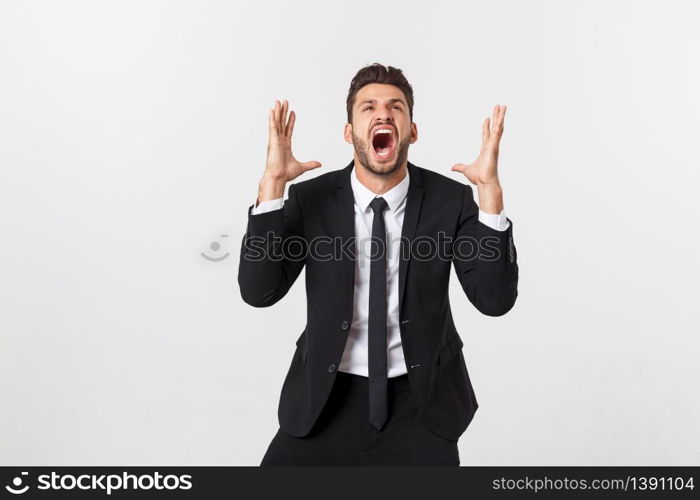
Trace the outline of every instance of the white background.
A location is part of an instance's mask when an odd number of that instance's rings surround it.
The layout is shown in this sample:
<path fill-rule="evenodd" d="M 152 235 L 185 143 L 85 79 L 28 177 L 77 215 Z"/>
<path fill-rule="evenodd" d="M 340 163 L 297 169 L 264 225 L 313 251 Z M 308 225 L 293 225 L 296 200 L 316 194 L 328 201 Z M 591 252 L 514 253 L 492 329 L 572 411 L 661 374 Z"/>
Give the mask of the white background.
<path fill-rule="evenodd" d="M 276 98 L 289 100 L 298 115 L 293 148 L 298 160 L 324 163 L 307 178 L 348 165 L 353 150 L 342 138 L 347 90 L 355 72 L 373 61 L 402 68 L 413 87 L 419 139 L 408 151 L 411 162 L 468 183 L 449 167 L 477 158 L 482 122 L 497 104 L 508 105 L 499 168 L 507 215 L 513 220 L 520 267 L 519 299 L 506 317 L 482 316 L 466 299 L 453 273 L 450 300 L 480 408 L 459 443 L 462 465 L 697 465 L 700 461 L 698 182 L 700 121 L 697 10 L 692 2 L 397 2 L 207 2 L 199 1 L 61 2 L 5 1 L 0 10 L 0 465 L 258 465 L 276 430 L 279 393 L 305 319 L 304 274 L 283 301 L 268 309 L 255 309 L 242 302 L 237 282 L 238 250 L 265 161 L 268 110 Z M 223 256 L 232 254 L 217 264 L 199 255 Z"/>

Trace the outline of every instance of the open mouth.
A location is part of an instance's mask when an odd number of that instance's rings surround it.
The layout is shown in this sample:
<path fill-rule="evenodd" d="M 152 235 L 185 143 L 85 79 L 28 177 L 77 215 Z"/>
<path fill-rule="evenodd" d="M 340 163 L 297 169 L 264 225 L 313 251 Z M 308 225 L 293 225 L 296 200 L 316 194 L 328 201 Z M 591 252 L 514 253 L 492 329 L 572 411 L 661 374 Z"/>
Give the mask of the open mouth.
<path fill-rule="evenodd" d="M 377 127 L 372 134 L 372 147 L 375 157 L 380 160 L 384 160 L 392 157 L 395 150 L 395 142 L 396 144 L 394 129 L 390 127 Z"/>

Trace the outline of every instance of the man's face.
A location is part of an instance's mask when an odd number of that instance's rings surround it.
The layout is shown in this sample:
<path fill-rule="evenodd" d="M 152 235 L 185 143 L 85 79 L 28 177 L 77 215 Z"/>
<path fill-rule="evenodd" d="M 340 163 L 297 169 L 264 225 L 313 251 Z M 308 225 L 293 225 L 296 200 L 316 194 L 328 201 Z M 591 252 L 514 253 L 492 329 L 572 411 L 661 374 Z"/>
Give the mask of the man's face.
<path fill-rule="evenodd" d="M 372 83 L 361 88 L 356 95 L 353 106 L 352 123 L 345 126 L 345 141 L 353 144 L 356 157 L 362 165 L 376 175 L 388 176 L 399 169 L 407 160 L 409 145 L 417 140 L 417 126 L 411 122 L 408 105 L 403 93 L 398 87 L 387 84 Z"/>

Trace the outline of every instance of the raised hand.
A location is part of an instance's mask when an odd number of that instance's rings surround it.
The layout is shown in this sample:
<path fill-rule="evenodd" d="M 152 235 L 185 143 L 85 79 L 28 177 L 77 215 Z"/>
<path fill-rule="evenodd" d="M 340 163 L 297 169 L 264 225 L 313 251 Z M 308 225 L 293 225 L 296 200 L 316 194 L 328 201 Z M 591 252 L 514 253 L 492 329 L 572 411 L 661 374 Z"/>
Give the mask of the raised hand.
<path fill-rule="evenodd" d="M 305 171 L 320 167 L 321 163 L 317 161 L 300 162 L 295 159 L 291 149 L 291 142 L 296 116 L 292 110 L 287 120 L 288 100 L 281 101 L 275 100 L 275 108 L 269 110 L 269 131 L 267 153 L 267 161 L 264 175 L 273 180 L 287 182 L 297 177 Z"/>
<path fill-rule="evenodd" d="M 480 152 L 478 157 L 472 164 L 465 164 L 459 163 L 452 166 L 451 170 L 463 173 L 472 184 L 489 186 L 491 185 L 498 186 L 499 182 L 497 170 L 499 147 L 500 140 L 504 129 L 504 118 L 506 110 L 506 106 L 495 105 L 493 112 L 493 121 L 486 117 L 482 127 L 482 143 Z"/>

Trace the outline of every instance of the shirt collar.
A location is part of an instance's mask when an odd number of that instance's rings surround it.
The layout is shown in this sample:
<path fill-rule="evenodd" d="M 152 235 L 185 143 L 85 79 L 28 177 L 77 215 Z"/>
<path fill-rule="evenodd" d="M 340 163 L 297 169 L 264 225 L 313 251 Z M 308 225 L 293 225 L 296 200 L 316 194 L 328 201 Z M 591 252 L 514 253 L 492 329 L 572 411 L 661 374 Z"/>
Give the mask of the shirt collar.
<path fill-rule="evenodd" d="M 356 171 L 357 167 L 352 168 L 351 184 L 356 204 L 364 211 L 368 210 L 370 202 L 376 197 L 382 196 L 387 202 L 389 210 L 396 212 L 407 194 L 410 180 L 408 170 L 406 168 L 406 175 L 399 183 L 388 191 L 380 195 L 376 194 L 361 183 L 357 178 Z"/>

